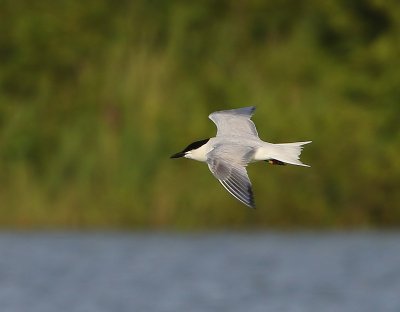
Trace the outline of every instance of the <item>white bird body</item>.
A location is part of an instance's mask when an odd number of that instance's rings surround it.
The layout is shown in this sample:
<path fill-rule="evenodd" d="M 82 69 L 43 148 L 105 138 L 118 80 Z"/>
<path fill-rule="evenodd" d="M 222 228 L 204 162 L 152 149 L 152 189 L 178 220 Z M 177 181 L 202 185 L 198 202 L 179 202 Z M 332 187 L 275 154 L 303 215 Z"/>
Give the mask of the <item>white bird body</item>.
<path fill-rule="evenodd" d="M 303 164 L 299 159 L 303 145 L 310 143 L 312 141 L 290 143 L 276 144 L 262 141 L 259 137 L 254 123 L 250 119 L 256 107 L 246 107 L 244 108 L 214 112 L 208 116 L 217 126 L 217 133 L 216 137 L 192 143 L 181 152 L 172 156 L 172 158 L 183 157 L 207 163 L 211 172 L 230 193 L 236 198 L 248 206 L 255 207 L 251 184 L 245 168 L 248 163 L 259 161 L 267 161 L 273 164 L 289 164 L 308 167 L 308 165 Z"/>

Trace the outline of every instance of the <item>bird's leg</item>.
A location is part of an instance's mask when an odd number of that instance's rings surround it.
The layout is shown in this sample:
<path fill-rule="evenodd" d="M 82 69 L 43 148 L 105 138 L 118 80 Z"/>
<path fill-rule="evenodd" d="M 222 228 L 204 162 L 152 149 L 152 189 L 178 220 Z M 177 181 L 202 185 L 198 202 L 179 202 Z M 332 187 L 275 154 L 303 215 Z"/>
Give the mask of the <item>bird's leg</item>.
<path fill-rule="evenodd" d="M 274 159 L 266 159 L 268 160 L 264 160 L 270 164 L 275 165 L 285 165 L 285 163 L 281 161 Z"/>

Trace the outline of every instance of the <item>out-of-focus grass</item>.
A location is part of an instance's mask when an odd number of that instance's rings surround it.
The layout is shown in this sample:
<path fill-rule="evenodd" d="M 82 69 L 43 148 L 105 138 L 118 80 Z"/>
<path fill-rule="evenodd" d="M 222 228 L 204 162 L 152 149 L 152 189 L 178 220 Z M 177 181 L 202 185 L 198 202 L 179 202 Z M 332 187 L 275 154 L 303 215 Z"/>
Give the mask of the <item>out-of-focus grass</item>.
<path fill-rule="evenodd" d="M 400 224 L 400 162 L 397 157 L 400 148 L 399 61 L 400 8 L 396 1 L 330 1 L 276 2 L 272 1 L 204 2 L 156 1 L 115 2 L 103 0 L 78 3 L 69 1 L 31 3 L 27 1 L 3 1 L 1 5 L 0 66 L 0 225 L 8 227 L 103 227 L 196 229 L 201 228 L 277 227 L 310 226 L 314 227 L 391 226 Z M 173 161 L 167 157 L 194 140 L 214 136 L 216 127 L 206 117 L 213 110 L 257 105 L 255 119 L 261 139 L 272 142 L 314 140 L 304 151 L 301 159 L 312 168 L 270 166 L 260 163 L 249 166 L 258 206 L 256 211 L 249 210 L 233 199 L 212 176 L 205 165 L 185 160 Z"/>

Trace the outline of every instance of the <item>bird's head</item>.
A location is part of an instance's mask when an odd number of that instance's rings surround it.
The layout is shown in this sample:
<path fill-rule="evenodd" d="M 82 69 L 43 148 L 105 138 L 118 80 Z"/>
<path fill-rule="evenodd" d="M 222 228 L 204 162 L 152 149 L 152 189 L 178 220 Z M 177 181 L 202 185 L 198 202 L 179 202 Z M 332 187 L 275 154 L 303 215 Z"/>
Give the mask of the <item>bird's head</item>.
<path fill-rule="evenodd" d="M 196 152 L 197 151 L 210 140 L 208 139 L 203 139 L 205 140 L 196 141 L 188 145 L 184 150 L 173 155 L 169 158 L 178 158 L 183 157 L 187 158 L 192 159 L 197 157 Z"/>

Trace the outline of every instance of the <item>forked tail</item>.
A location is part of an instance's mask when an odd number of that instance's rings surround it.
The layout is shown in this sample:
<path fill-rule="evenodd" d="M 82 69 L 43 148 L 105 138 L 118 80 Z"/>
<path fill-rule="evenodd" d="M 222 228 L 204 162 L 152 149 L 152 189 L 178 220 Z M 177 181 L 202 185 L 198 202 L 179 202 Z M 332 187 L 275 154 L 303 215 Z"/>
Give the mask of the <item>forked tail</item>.
<path fill-rule="evenodd" d="M 298 142 L 290 143 L 274 144 L 269 147 L 269 155 L 271 159 L 279 161 L 285 163 L 302 166 L 308 167 L 310 166 L 303 163 L 299 160 L 303 145 L 311 143 L 313 141 L 307 141 L 305 142 Z"/>

